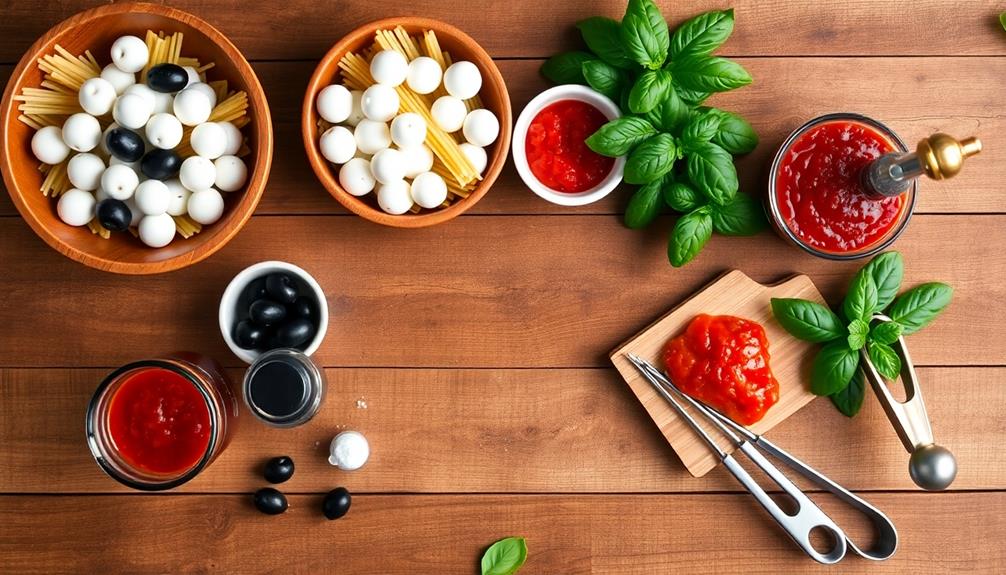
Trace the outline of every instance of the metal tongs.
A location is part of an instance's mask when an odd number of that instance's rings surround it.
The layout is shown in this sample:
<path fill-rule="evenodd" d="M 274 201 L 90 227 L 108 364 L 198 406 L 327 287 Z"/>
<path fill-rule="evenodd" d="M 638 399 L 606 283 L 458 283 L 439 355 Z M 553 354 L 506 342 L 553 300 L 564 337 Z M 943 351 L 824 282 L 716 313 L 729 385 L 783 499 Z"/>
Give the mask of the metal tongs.
<path fill-rule="evenodd" d="M 761 436 L 680 391 L 666 376 L 649 363 L 632 354 L 626 354 L 628 358 L 688 425 L 706 442 L 733 475 L 753 496 L 808 556 L 822 564 L 833 564 L 839 562 L 850 548 L 858 555 L 869 560 L 886 560 L 895 554 L 899 538 L 894 525 L 884 513 Z M 837 524 L 780 471 L 765 455 L 775 458 L 807 479 L 830 492 L 860 512 L 870 520 L 879 536 L 873 546 L 865 550 L 856 545 Z M 682 400 L 714 426 L 735 445 L 737 449 L 773 480 L 796 503 L 796 509 L 792 514 L 782 509 L 735 459 L 721 448 L 675 396 Z M 816 550 L 810 540 L 811 532 L 820 528 L 829 533 L 833 540 L 833 547 L 824 554 Z"/>

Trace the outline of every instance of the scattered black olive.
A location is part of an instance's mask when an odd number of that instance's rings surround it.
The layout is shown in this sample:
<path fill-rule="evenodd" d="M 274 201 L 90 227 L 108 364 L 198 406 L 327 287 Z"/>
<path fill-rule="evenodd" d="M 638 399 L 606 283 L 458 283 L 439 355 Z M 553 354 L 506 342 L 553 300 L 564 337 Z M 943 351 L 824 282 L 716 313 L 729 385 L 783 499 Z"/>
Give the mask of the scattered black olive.
<path fill-rule="evenodd" d="M 107 229 L 114 232 L 120 232 L 128 229 L 132 219 L 132 215 L 131 211 L 125 202 L 111 198 L 107 198 L 97 204 L 96 214 L 100 224 Z"/>
<path fill-rule="evenodd" d="M 339 487 L 329 492 L 324 498 L 322 508 L 324 514 L 327 519 L 332 520 L 338 519 L 344 516 L 349 510 L 351 503 L 351 496 L 347 489 L 343 487 Z"/>
<path fill-rule="evenodd" d="M 266 290 L 270 297 L 274 300 L 284 304 L 292 304 L 298 298 L 298 289 L 289 275 L 280 273 L 274 273 L 266 276 Z"/>
<path fill-rule="evenodd" d="M 292 458 L 285 456 L 271 458 L 265 466 L 264 477 L 268 482 L 275 484 L 283 483 L 291 478 L 295 471 L 295 467 Z"/>
<path fill-rule="evenodd" d="M 249 308 L 249 316 L 251 321 L 261 326 L 271 326 L 282 322 L 286 317 L 286 309 L 283 305 L 267 299 L 254 301 Z"/>
<path fill-rule="evenodd" d="M 147 73 L 147 84 L 153 91 L 164 93 L 170 93 L 179 91 L 185 88 L 188 82 L 188 74 L 184 68 L 176 64 L 168 63 L 163 63 L 150 68 Z"/>
<path fill-rule="evenodd" d="M 306 319 L 313 322 L 317 320 L 317 315 L 315 302 L 312 298 L 305 296 L 300 296 L 294 301 L 292 305 L 288 307 L 288 313 L 294 317 Z"/>
<path fill-rule="evenodd" d="M 248 320 L 242 320 L 235 326 L 234 335 L 234 340 L 241 349 L 255 349 L 263 345 L 270 335 L 265 328 L 255 324 Z"/>
<path fill-rule="evenodd" d="M 108 131 L 105 137 L 105 145 L 112 156 L 124 162 L 131 163 L 138 161 L 142 158 L 145 150 L 145 145 L 141 136 L 135 132 L 126 128 L 121 127 L 117 127 Z"/>
<path fill-rule="evenodd" d="M 286 497 L 280 492 L 273 488 L 263 488 L 255 492 L 253 500 L 255 506 L 260 512 L 271 515 L 277 515 L 286 511 L 288 507 L 288 503 Z"/>
<path fill-rule="evenodd" d="M 178 174 L 182 161 L 180 157 L 175 151 L 156 148 L 142 156 L 140 166 L 141 172 L 150 179 L 164 180 L 172 178 Z"/>
<path fill-rule="evenodd" d="M 306 342 L 312 337 L 314 330 L 313 324 L 308 320 L 301 318 L 295 318 L 280 325 L 276 331 L 275 338 L 280 347 L 296 347 Z"/>

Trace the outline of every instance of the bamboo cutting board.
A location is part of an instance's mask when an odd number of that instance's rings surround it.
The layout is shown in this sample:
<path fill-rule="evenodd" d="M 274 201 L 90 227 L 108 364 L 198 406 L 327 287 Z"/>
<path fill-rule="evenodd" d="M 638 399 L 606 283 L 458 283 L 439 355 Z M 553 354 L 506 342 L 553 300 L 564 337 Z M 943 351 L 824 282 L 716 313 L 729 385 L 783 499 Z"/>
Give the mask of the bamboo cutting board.
<path fill-rule="evenodd" d="M 633 353 L 663 370 L 661 354 L 664 344 L 672 337 L 679 335 L 696 315 L 703 313 L 714 315 L 731 315 L 758 322 L 764 327 L 769 341 L 770 366 L 780 385 L 780 400 L 767 411 L 763 419 L 749 428 L 757 434 L 765 433 L 815 398 L 810 391 L 810 374 L 816 345 L 799 340 L 787 333 L 772 315 L 770 304 L 771 298 L 801 298 L 825 304 L 824 299 L 808 277 L 801 275 L 771 286 L 766 286 L 756 282 L 740 271 L 734 270 L 725 274 L 614 350 L 610 356 L 614 364 L 691 474 L 700 478 L 720 462 L 705 443 L 687 425 L 628 360 L 626 354 Z M 724 440 L 719 443 L 726 451 L 732 451 Z"/>

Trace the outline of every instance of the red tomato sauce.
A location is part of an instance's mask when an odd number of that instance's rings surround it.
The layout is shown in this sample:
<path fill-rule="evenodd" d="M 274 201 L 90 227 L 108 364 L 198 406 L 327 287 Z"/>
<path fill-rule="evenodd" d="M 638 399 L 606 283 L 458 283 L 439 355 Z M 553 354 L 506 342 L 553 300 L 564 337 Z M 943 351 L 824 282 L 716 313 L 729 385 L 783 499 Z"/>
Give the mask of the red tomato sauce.
<path fill-rule="evenodd" d="M 775 194 L 779 209 L 789 229 L 807 245 L 823 251 L 842 253 L 863 250 L 882 240 L 901 218 L 905 203 L 902 197 L 876 199 L 868 198 L 860 180 L 861 171 L 873 160 L 896 149 L 889 139 L 869 126 L 851 121 L 833 121 L 814 127 L 797 138 L 786 151 L 776 174 Z"/>
<path fill-rule="evenodd" d="M 204 398 L 192 382 L 170 370 L 156 367 L 137 372 L 124 381 L 111 397 L 108 415 L 109 433 L 119 455 L 131 466 L 148 472 L 166 474 L 179 474 L 193 467 L 205 455 L 210 439 L 210 414 Z"/>
<path fill-rule="evenodd" d="M 749 425 L 761 420 L 767 410 L 779 400 L 779 384 L 772 374 L 769 364 L 769 353 L 767 336 L 762 326 L 755 322 L 732 316 L 713 316 L 701 314 L 694 318 L 682 334 L 668 341 L 664 349 L 664 363 L 672 382 L 685 393 L 715 408 L 738 423 Z"/>
<path fill-rule="evenodd" d="M 601 183 L 613 168 L 614 159 L 598 155 L 586 145 L 585 140 L 608 121 L 602 112 L 590 104 L 577 100 L 560 100 L 542 109 L 530 123 L 525 144 L 526 155 L 532 174 L 544 185 L 558 192 L 579 193 L 587 191 Z"/>

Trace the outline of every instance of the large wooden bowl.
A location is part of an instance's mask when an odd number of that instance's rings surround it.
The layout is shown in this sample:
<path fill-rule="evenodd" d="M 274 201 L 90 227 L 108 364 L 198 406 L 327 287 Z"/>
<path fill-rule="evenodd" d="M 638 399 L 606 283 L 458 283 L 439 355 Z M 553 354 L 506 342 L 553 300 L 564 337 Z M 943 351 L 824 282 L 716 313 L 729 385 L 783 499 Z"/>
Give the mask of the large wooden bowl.
<path fill-rule="evenodd" d="M 435 225 L 451 219 L 468 210 L 485 195 L 503 168 L 510 145 L 512 117 L 509 95 L 502 76 L 492 59 L 472 38 L 457 28 L 437 20 L 415 17 L 400 17 L 376 21 L 359 27 L 334 45 L 320 62 L 311 78 L 306 91 L 302 111 L 302 132 L 305 146 L 312 169 L 330 194 L 352 212 L 376 223 L 395 227 L 414 228 Z M 500 123 L 500 137 L 487 149 L 488 163 L 482 180 L 468 197 L 462 199 L 443 209 L 415 214 L 392 215 L 385 212 L 378 207 L 373 193 L 360 197 L 353 196 L 344 190 L 338 182 L 337 167 L 329 163 L 321 154 L 318 143 L 320 137 L 316 107 L 316 96 L 321 89 L 339 81 L 339 61 L 348 51 L 360 52 L 374 43 L 376 31 L 383 29 L 392 29 L 402 25 L 412 36 L 427 30 L 435 31 L 442 50 L 449 53 L 454 61 L 469 60 L 478 66 L 484 78 L 480 96 L 484 106 L 496 115 Z"/>
<path fill-rule="evenodd" d="M 80 13 L 55 26 L 31 46 L 14 71 L 4 93 L 0 119 L 3 146 L 0 163 L 5 184 L 15 205 L 25 220 L 40 237 L 56 250 L 70 258 L 95 268 L 123 274 L 153 274 L 182 268 L 206 258 L 224 246 L 250 218 L 263 192 L 270 169 L 273 145 L 270 115 L 264 92 L 252 68 L 234 45 L 215 28 L 193 15 L 161 5 L 126 3 L 103 6 Z M 70 227 L 58 219 L 53 199 L 43 196 L 39 189 L 43 178 L 30 148 L 32 129 L 18 120 L 17 102 L 12 99 L 26 86 L 38 87 L 43 76 L 35 63 L 40 56 L 53 53 L 56 43 L 76 55 L 89 49 L 102 66 L 110 62 L 109 49 L 116 38 L 128 34 L 143 37 L 148 30 L 184 33 L 183 54 L 197 57 L 203 62 L 216 62 L 209 74 L 212 80 L 226 79 L 232 89 L 245 89 L 249 98 L 251 123 L 242 130 L 252 153 L 244 158 L 249 168 L 249 180 L 244 190 L 225 195 L 227 209 L 220 220 L 189 239 L 178 237 L 165 248 L 148 248 L 130 234 L 115 234 L 107 240 L 94 235 L 87 227 Z"/>

